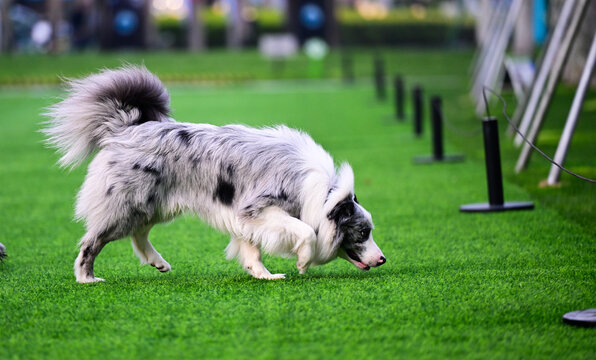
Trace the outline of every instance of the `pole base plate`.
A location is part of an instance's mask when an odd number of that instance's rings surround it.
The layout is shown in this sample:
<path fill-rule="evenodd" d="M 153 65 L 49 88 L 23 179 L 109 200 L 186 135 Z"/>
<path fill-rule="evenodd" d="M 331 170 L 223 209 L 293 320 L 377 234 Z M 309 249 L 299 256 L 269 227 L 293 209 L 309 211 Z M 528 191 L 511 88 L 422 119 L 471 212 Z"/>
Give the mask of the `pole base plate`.
<path fill-rule="evenodd" d="M 413 158 L 413 164 L 421 164 L 444 163 L 453 163 L 462 162 L 465 160 L 465 156 L 460 154 L 452 154 L 450 155 L 444 155 L 443 158 L 437 158 L 432 155 L 428 156 L 417 156 Z"/>
<path fill-rule="evenodd" d="M 531 202 L 506 202 L 501 205 L 492 205 L 488 203 L 483 203 L 469 204 L 460 206 L 460 212 L 498 212 L 516 210 L 530 210 L 534 209 L 534 204 Z"/>

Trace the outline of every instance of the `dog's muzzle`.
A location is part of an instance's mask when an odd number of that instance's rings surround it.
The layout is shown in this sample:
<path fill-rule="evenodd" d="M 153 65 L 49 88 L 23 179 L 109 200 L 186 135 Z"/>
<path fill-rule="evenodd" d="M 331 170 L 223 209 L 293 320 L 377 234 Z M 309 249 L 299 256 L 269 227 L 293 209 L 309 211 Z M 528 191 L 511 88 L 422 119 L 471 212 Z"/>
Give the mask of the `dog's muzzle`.
<path fill-rule="evenodd" d="M 386 262 L 386 258 L 382 254 L 372 261 L 366 262 L 362 261 L 358 255 L 353 251 L 349 249 L 342 249 L 339 255 L 343 258 L 347 260 L 360 269 L 366 271 L 370 270 L 371 267 L 377 267 L 382 265 Z"/>

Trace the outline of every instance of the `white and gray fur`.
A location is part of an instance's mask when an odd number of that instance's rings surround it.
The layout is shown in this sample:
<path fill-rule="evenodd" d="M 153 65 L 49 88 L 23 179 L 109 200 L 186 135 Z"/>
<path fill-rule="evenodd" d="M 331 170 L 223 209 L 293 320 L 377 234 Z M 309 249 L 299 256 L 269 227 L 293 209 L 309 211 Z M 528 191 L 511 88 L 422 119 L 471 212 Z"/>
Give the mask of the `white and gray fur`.
<path fill-rule="evenodd" d="M 77 198 L 76 218 L 85 222 L 87 231 L 80 242 L 80 252 L 74 264 L 77 281 L 83 283 L 103 280 L 94 276 L 93 265 L 95 257 L 108 242 L 130 236 L 134 250 L 143 263 L 151 264 L 163 273 L 172 268 L 152 246 L 147 237 L 152 225 L 170 220 L 182 213 L 194 213 L 214 227 L 232 236 L 226 251 L 229 258 L 237 258 L 246 271 L 256 278 L 271 279 L 283 278 L 285 274 L 271 274 L 261 262 L 261 251 L 286 256 L 297 256 L 297 267 L 302 274 L 312 265 L 323 264 L 341 255 L 365 271 L 386 261 L 372 238 L 371 230 L 373 226 L 370 214 L 355 201 L 352 170 L 346 162 L 336 169 L 330 155 L 304 133 L 282 126 L 258 129 L 237 125 L 219 127 L 206 124 L 179 123 L 169 117 L 169 94 L 157 77 L 142 67 L 129 66 L 116 70 L 107 70 L 80 80 L 69 80 L 67 97 L 47 110 L 49 119 L 43 132 L 48 136 L 47 142 L 58 149 L 62 156 L 58 162 L 64 167 L 73 167 L 98 150 L 88 169 L 88 173 Z"/>

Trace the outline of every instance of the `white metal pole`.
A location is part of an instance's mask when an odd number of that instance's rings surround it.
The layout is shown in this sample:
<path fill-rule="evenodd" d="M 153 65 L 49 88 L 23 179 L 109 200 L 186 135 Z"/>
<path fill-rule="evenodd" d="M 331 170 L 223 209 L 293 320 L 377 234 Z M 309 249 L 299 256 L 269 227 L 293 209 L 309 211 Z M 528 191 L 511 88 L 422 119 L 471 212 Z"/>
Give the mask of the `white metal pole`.
<path fill-rule="evenodd" d="M 473 77 L 474 81 L 472 89 L 472 96 L 478 96 L 475 92 L 478 87 L 483 83 L 486 72 L 495 49 L 493 45 L 497 40 L 503 30 L 506 15 L 510 5 L 507 1 L 501 1 L 495 7 L 491 19 L 491 24 L 484 42 L 484 46 L 479 58 L 478 65 L 474 70 L 474 74 Z"/>
<path fill-rule="evenodd" d="M 596 66 L 596 33 L 595 33 L 581 78 L 562 134 L 554 157 L 554 161 L 562 166 L 565 160 L 568 149 L 580 114 L 587 89 Z M 551 167 L 547 180 L 547 185 L 551 186 L 556 185 L 559 181 L 561 173 L 561 169 L 553 164 Z"/>
<path fill-rule="evenodd" d="M 490 44 L 494 41 L 499 32 L 503 22 L 503 14 L 506 10 L 503 10 L 506 6 L 505 2 L 501 2 L 496 6 L 492 8 L 492 11 L 488 11 L 492 6 L 488 0 L 486 2 L 487 11 L 493 16 L 487 16 L 483 18 L 480 18 L 476 21 L 481 21 L 486 22 L 484 33 L 481 38 L 481 42 L 479 44 L 480 51 L 476 54 L 474 64 L 472 80 L 477 78 L 482 68 L 486 63 L 486 57 L 488 53 L 492 48 Z"/>
<path fill-rule="evenodd" d="M 489 67 L 483 82 L 481 83 L 477 93 L 477 105 L 476 109 L 477 113 L 481 114 L 483 110 L 484 106 L 482 94 L 484 86 L 494 88 L 498 78 L 502 74 L 503 62 L 507 47 L 522 7 L 524 1 L 530 1 L 528 0 L 513 0 L 508 12 L 501 32 L 494 47 L 495 47 L 494 53 L 489 60 Z"/>
<path fill-rule="evenodd" d="M 497 14 L 495 14 L 496 20 L 495 31 L 486 43 L 487 49 L 482 65 L 477 74 L 472 94 L 478 101 L 481 97 L 483 86 L 486 82 L 495 61 L 495 58 L 500 50 L 500 47 L 496 44 L 500 44 L 502 38 L 507 31 L 507 25 L 508 19 L 511 15 L 515 3 L 520 0 L 512 0 L 515 2 L 508 5 L 508 2 L 503 2 L 501 5 Z"/>
<path fill-rule="evenodd" d="M 540 99 L 539 105 L 531 122 L 531 126 L 526 137 L 532 144 L 536 140 L 541 127 L 544 121 L 545 115 L 551 100 L 565 63 L 571 51 L 571 46 L 579 28 L 582 19 L 589 2 L 588 0 L 579 0 L 578 5 L 575 9 L 571 20 L 552 67 L 551 73 L 543 95 Z M 524 143 L 514 171 L 518 173 L 524 169 L 527 165 L 533 148 L 528 143 Z M 519 136 L 520 141 L 523 139 Z"/>
<path fill-rule="evenodd" d="M 539 100 L 538 106 L 531 118 L 530 125 L 531 127 L 529 132 L 523 134 L 527 137 L 530 137 L 535 128 L 541 124 L 536 125 L 536 121 L 541 122 L 552 98 L 552 94 L 559 79 L 561 72 L 570 52 L 572 43 L 576 35 L 583 14 L 589 0 L 578 0 L 577 6 L 572 12 L 570 21 L 550 69 L 546 84 L 543 90 L 543 95 Z M 520 146 L 523 141 L 522 137 L 518 134 L 515 139 L 515 145 Z"/>
<path fill-rule="evenodd" d="M 491 0 L 479 0 L 478 3 L 480 3 L 476 18 L 476 28 L 477 32 L 476 35 L 477 41 L 480 46 L 485 46 L 491 25 L 491 20 L 495 19 L 491 15 L 493 9 L 492 8 Z"/>
<path fill-rule="evenodd" d="M 525 136 L 530 125 L 531 120 L 535 112 L 546 81 L 549 74 L 555 57 L 560 45 L 561 40 L 565 31 L 573 9 L 576 3 L 576 0 L 567 0 L 564 4 L 561 13 L 554 30 L 542 63 L 538 72 L 527 102 L 525 108 L 520 109 L 521 119 L 519 131 Z M 514 121 L 518 120 L 519 116 L 516 110 L 514 117 Z M 522 138 L 519 134 L 516 137 L 516 145 L 518 142 L 517 137 Z"/>

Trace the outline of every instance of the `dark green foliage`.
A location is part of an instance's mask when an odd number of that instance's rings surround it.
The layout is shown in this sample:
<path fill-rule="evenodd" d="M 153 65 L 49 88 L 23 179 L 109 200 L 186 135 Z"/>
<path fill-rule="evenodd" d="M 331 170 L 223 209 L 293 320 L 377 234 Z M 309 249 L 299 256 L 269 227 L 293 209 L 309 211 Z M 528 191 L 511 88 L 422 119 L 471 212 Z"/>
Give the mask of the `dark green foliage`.
<path fill-rule="evenodd" d="M 456 45 L 460 45 L 465 44 L 469 46 L 473 44 L 475 33 L 473 27 L 439 23 L 435 24 L 419 23 L 398 24 L 374 23 L 356 23 L 354 24 L 342 24 L 339 28 L 343 45 L 350 46 L 367 46 L 374 45 L 379 46 L 398 45 L 412 45 L 422 47 Z"/>
<path fill-rule="evenodd" d="M 372 19 L 365 19 L 354 10 L 346 8 L 338 8 L 336 12 L 337 32 L 339 33 L 338 44 L 342 46 L 396 46 L 412 45 L 424 47 L 462 45 L 473 46 L 475 30 L 473 18 L 448 18 L 436 8 L 429 8 L 416 17 L 410 8 L 403 8 L 393 9 L 384 17 Z M 255 21 L 249 24 L 251 31 L 246 45 L 256 46 L 259 37 L 265 34 L 288 32 L 288 28 L 284 21 L 284 15 L 273 11 L 261 11 L 257 15 Z M 185 48 L 187 35 L 186 22 L 169 17 L 158 18 L 156 25 L 162 41 L 176 48 Z M 223 14 L 217 14 L 211 11 L 206 11 L 203 15 L 203 20 L 207 45 L 211 48 L 220 48 L 226 45 L 226 20 Z"/>

